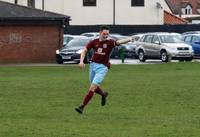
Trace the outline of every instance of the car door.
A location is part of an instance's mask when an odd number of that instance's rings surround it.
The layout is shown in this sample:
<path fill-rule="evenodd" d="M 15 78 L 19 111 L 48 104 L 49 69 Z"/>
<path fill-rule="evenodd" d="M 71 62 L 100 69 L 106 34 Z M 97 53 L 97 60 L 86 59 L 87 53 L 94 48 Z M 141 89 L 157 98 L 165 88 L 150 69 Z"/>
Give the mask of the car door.
<path fill-rule="evenodd" d="M 192 48 L 193 46 L 194 53 L 195 55 L 200 56 L 200 37 L 196 36 L 192 36 L 191 42 Z"/>
<path fill-rule="evenodd" d="M 160 41 L 158 36 L 156 35 L 154 35 L 152 40 L 152 44 L 151 48 L 152 50 L 151 51 L 154 58 L 159 58 L 160 56 Z"/>
<path fill-rule="evenodd" d="M 151 57 L 152 55 L 152 47 L 151 49 L 152 45 L 152 41 L 153 35 L 146 35 L 144 39 L 144 45 L 143 46 L 145 50 L 145 55 Z"/>

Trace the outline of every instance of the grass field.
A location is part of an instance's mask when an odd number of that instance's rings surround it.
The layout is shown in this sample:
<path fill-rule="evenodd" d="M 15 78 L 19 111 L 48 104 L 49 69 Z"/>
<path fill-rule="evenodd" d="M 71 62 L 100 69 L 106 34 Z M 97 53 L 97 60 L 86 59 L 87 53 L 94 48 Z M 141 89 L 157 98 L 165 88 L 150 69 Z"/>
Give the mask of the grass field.
<path fill-rule="evenodd" d="M 186 63 L 169 63 L 153 65 L 113 65 L 106 78 L 102 84 L 102 88 L 109 92 L 108 102 L 105 107 L 100 106 L 100 96 L 95 95 L 82 116 L 73 110 L 82 100 L 88 88 L 88 65 L 85 70 L 81 70 L 76 66 L 46 67 L 0 67 L 0 137 L 200 137 L 200 63 Z"/>

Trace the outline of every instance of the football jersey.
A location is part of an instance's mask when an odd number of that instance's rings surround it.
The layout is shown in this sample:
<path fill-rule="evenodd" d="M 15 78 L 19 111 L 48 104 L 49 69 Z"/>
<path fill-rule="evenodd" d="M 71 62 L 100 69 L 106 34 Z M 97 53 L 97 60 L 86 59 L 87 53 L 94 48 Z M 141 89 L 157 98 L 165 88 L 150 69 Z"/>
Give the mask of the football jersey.
<path fill-rule="evenodd" d="M 92 62 L 100 63 L 105 65 L 109 67 L 108 64 L 109 66 L 109 61 L 110 55 L 112 51 L 112 50 L 116 45 L 116 41 L 111 39 L 108 39 L 104 41 L 100 41 L 99 38 L 97 39 L 95 39 L 89 42 L 86 46 L 86 47 L 88 51 L 92 49 L 93 49 L 94 53 L 91 60 L 92 60 Z"/>

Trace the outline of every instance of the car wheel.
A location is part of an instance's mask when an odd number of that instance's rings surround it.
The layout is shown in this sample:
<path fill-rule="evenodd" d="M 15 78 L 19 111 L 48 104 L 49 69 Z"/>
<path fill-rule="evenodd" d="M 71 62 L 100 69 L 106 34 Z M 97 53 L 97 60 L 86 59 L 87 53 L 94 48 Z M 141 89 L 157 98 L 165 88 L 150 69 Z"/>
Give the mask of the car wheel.
<path fill-rule="evenodd" d="M 170 56 L 166 54 L 168 53 L 165 51 L 161 51 L 161 61 L 164 62 L 169 62 L 170 58 Z"/>
<path fill-rule="evenodd" d="M 192 61 L 193 59 L 191 56 L 190 58 L 186 58 L 185 61 Z"/>
<path fill-rule="evenodd" d="M 145 57 L 143 49 L 142 51 L 141 49 L 138 53 L 138 57 L 141 62 L 145 62 L 146 58 Z"/>
<path fill-rule="evenodd" d="M 57 60 L 55 61 L 59 64 L 63 64 L 63 60 Z"/>
<path fill-rule="evenodd" d="M 181 62 L 183 62 L 185 60 L 182 58 L 178 60 Z"/>

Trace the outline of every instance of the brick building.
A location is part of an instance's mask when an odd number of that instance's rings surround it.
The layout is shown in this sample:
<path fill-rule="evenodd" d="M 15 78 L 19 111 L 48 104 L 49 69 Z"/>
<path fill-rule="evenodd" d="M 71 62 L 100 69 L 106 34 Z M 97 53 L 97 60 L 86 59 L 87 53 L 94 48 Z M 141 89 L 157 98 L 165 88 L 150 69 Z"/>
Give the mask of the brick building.
<path fill-rule="evenodd" d="M 63 30 L 64 26 L 69 25 L 70 17 L 65 15 L 58 14 L 30 8 L 0 1 L 0 63 L 28 63 L 55 62 L 55 53 L 56 49 L 62 47 L 63 37 Z"/>

